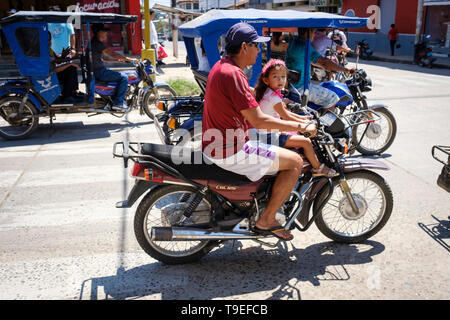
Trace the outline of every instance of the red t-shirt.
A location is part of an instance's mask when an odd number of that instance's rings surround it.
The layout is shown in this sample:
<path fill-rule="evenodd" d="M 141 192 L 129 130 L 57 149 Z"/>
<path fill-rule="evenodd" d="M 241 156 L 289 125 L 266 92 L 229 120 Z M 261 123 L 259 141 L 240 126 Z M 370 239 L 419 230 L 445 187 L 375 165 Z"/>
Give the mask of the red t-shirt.
<path fill-rule="evenodd" d="M 397 40 L 397 36 L 398 32 L 396 28 L 391 28 L 388 33 L 390 40 Z"/>
<path fill-rule="evenodd" d="M 250 134 L 248 130 L 252 127 L 240 111 L 245 109 L 254 108 L 259 106 L 250 90 L 248 80 L 243 71 L 235 64 L 231 58 L 227 56 L 216 63 L 211 70 L 208 77 L 205 93 L 202 127 L 203 133 L 202 149 L 207 156 L 220 159 L 233 155 L 247 142 Z"/>

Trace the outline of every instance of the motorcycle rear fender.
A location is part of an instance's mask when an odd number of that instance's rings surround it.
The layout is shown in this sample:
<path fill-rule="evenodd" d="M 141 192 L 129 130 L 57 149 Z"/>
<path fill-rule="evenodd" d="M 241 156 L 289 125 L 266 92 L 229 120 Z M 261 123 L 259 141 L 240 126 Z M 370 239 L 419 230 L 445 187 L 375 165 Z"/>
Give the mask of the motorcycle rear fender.
<path fill-rule="evenodd" d="M 1 98 L 9 93 L 20 94 L 26 94 L 26 90 L 18 88 L 6 88 L 2 89 L 0 86 L 0 98 Z M 29 92 L 28 95 L 28 99 L 31 100 L 34 105 L 38 111 L 43 111 L 43 107 L 37 98 L 34 94 Z"/>
<path fill-rule="evenodd" d="M 379 170 L 390 170 L 389 166 L 383 162 L 375 159 L 365 158 L 353 157 L 350 157 L 340 160 L 340 165 L 345 173 L 352 172 L 360 170 L 368 169 Z"/>
<path fill-rule="evenodd" d="M 160 183 L 154 182 L 152 181 L 136 180 L 136 182 L 132 189 L 128 195 L 127 200 L 121 201 L 116 203 L 116 208 L 130 208 L 141 196 L 141 195 L 147 191 L 151 191 L 152 190 L 160 185 Z"/>
<path fill-rule="evenodd" d="M 368 103 L 368 107 L 369 109 L 373 109 L 374 110 L 383 108 L 388 109 L 388 106 L 384 104 L 376 102 L 371 102 L 373 103 Z"/>

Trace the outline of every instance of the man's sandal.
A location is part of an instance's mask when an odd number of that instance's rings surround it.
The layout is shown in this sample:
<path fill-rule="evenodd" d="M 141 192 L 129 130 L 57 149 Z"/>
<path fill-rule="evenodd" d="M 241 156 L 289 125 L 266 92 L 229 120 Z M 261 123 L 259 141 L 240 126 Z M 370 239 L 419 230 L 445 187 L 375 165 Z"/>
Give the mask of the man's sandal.
<path fill-rule="evenodd" d="M 261 235 L 267 236 L 271 235 L 276 237 L 281 240 L 288 241 L 292 240 L 294 238 L 291 234 L 289 238 L 285 238 L 276 234 L 276 232 L 285 231 L 290 231 L 280 226 L 277 226 L 266 230 L 262 229 L 260 229 L 255 226 L 253 229 L 254 232 Z"/>

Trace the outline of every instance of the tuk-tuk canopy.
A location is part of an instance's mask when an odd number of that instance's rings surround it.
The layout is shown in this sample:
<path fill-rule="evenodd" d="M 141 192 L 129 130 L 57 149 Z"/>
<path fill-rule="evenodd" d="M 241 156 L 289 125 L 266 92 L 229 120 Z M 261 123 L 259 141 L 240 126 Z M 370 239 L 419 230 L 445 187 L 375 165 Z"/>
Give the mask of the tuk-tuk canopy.
<path fill-rule="evenodd" d="M 180 26 L 179 28 L 183 35 L 187 37 L 203 37 L 216 32 L 226 32 L 234 24 L 240 22 L 245 22 L 252 25 L 257 31 L 265 27 L 294 27 L 317 28 L 347 28 L 366 27 L 368 18 L 349 17 L 333 14 L 318 12 L 304 12 L 293 10 L 271 10 L 245 9 L 243 10 L 211 10 L 199 17 Z"/>
<path fill-rule="evenodd" d="M 42 22 L 49 23 L 63 23 L 67 22 L 69 18 L 78 17 L 80 18 L 80 23 L 120 23 L 137 22 L 137 16 L 131 15 L 124 15 L 109 13 L 100 13 L 78 12 L 66 12 L 44 11 L 20 11 L 12 15 L 4 18 L 0 20 L 1 26 L 17 22 L 32 23 L 38 23 Z"/>
<path fill-rule="evenodd" d="M 48 23 L 71 23 L 75 24 L 106 23 L 125 23 L 137 21 L 137 16 L 105 13 L 69 12 L 20 11 L 10 16 L 4 18 L 0 20 L 0 24 L 3 32 L 11 48 L 20 72 L 23 76 L 48 76 L 50 71 L 50 57 L 48 27 Z"/>
<path fill-rule="evenodd" d="M 193 69 L 198 68 L 198 60 L 195 47 L 194 38 L 201 38 L 210 67 L 212 67 L 220 58 L 220 53 L 217 46 L 218 41 L 221 35 L 226 34 L 229 28 L 236 23 L 241 22 L 245 22 L 253 26 L 260 35 L 262 35 L 263 28 L 296 28 L 300 27 L 307 28 L 356 28 L 365 27 L 369 19 L 367 18 L 350 17 L 333 14 L 318 12 L 304 12 L 293 10 L 271 10 L 246 9 L 242 10 L 211 10 L 199 17 L 180 26 L 179 29 L 183 36 L 189 59 Z M 252 76 L 249 80 L 251 85 L 255 85 L 257 77 L 261 71 L 261 52 L 253 68 Z"/>

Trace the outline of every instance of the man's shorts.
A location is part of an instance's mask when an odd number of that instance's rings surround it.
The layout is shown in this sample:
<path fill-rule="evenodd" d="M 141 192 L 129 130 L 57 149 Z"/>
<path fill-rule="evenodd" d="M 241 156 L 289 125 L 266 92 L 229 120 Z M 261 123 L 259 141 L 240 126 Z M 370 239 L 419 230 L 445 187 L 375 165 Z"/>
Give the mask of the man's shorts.
<path fill-rule="evenodd" d="M 275 175 L 279 170 L 279 146 L 262 143 L 254 140 L 250 140 L 244 144 L 243 148 L 233 155 L 229 157 L 221 159 L 213 159 L 203 154 L 205 158 L 220 167 L 226 170 L 242 175 L 247 176 L 252 181 L 256 181 L 267 175 Z"/>

